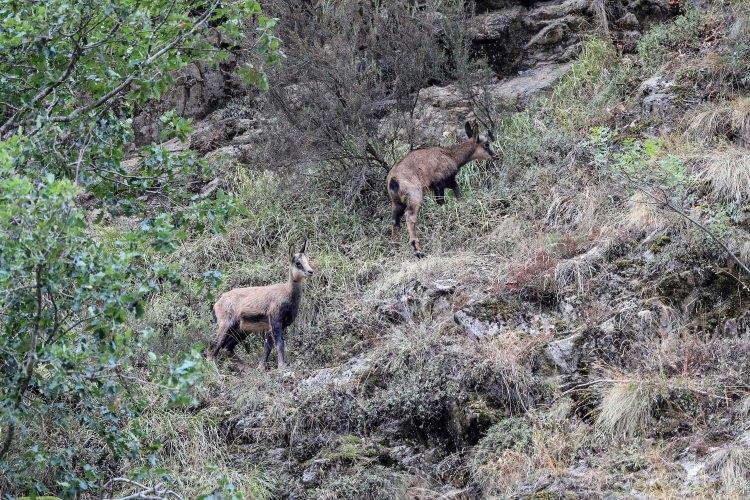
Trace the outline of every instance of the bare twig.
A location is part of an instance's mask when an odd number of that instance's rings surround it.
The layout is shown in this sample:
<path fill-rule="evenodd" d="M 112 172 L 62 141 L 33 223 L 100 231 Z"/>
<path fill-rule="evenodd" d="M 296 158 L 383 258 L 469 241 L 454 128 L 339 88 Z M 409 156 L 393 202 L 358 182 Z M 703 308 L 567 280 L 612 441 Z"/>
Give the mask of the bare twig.
<path fill-rule="evenodd" d="M 659 207 L 670 211 L 682 217 L 706 234 L 723 250 L 725 254 L 731 258 L 748 277 L 750 277 L 750 268 L 740 260 L 728 246 L 712 231 L 704 224 L 692 217 L 672 202 L 668 193 L 662 188 L 658 186 L 651 186 L 627 172 L 621 169 L 620 173 L 628 182 L 633 187 L 650 199 Z M 738 278 L 732 275 L 742 287 L 746 291 L 750 292 L 750 287 Z M 659 196 L 653 193 L 658 190 Z"/>
<path fill-rule="evenodd" d="M 167 489 L 161 482 L 153 486 L 147 486 L 139 482 L 122 477 L 118 477 L 112 479 L 105 484 L 103 488 L 103 492 L 99 499 L 104 500 L 116 500 L 114 496 L 110 497 L 106 496 L 104 492 L 111 492 L 116 483 L 120 483 L 138 488 L 140 491 L 121 497 L 117 497 L 117 500 L 164 500 L 170 498 L 174 498 L 179 500 L 183 500 L 182 496 L 172 490 Z"/>
<path fill-rule="evenodd" d="M 686 213 L 681 209 L 673 204 L 665 191 L 661 190 L 662 198 L 659 198 L 649 190 L 637 185 L 636 188 L 641 192 L 658 203 L 662 207 L 667 209 L 681 216 L 697 227 L 711 238 L 740 268 L 750 278 L 750 268 L 742 262 L 720 238 L 713 233 L 709 228 Z M 750 291 L 750 288 L 743 282 L 738 279 L 738 281 L 745 291 Z"/>

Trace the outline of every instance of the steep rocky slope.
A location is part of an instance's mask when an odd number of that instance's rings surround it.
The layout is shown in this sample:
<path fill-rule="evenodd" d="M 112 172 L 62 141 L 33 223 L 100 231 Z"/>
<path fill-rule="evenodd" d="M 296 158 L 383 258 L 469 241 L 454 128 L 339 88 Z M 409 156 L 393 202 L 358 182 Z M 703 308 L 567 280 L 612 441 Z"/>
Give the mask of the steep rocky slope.
<path fill-rule="evenodd" d="M 217 469 L 224 481 L 247 495 L 324 498 L 380 497 L 453 498 L 559 496 L 609 497 L 742 496 L 750 494 L 750 295 L 748 227 L 750 116 L 750 20 L 742 2 L 608 2 L 569 0 L 541 2 L 479 2 L 468 26 L 474 54 L 486 56 L 495 75 L 481 90 L 495 102 L 500 164 L 466 167 L 462 175 L 468 199 L 441 207 L 429 202 L 420 222 L 431 254 L 418 262 L 385 238 L 387 204 L 379 192 L 352 205 L 334 198 L 312 170 L 286 177 L 248 166 L 265 140 L 265 97 L 233 83 L 231 67 L 186 75 L 171 97 L 141 115 L 140 140 L 153 139 L 149 115 L 176 104 L 186 115 L 198 118 L 188 144 L 222 166 L 216 182 L 241 194 L 251 213 L 229 225 L 228 233 L 189 242 L 176 259 L 194 276 L 214 267 L 224 271 L 224 289 L 282 278 L 281 250 L 289 236 L 311 235 L 310 252 L 322 273 L 307 287 L 302 314 L 289 339 L 290 372 L 241 372 L 231 362 L 219 362 L 203 390 L 201 406 L 189 415 L 158 411 L 144 419 L 165 444 L 162 456 L 182 492 L 205 492 Z M 476 108 L 456 82 L 420 88 L 410 114 L 419 142 L 449 142 Z M 181 291 L 156 297 L 146 320 L 164 333 L 167 350 L 210 339 L 210 317 Z M 380 131 L 396 130 L 402 113 L 389 108 L 379 120 Z M 246 355 L 254 359 L 261 347 L 258 343 Z"/>

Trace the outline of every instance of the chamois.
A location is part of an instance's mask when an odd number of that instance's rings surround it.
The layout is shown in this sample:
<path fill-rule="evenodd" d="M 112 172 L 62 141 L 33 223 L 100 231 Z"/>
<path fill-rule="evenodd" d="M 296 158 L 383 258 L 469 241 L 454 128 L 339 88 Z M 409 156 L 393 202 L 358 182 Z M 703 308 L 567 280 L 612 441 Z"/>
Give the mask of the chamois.
<path fill-rule="evenodd" d="M 223 294 L 214 304 L 213 309 L 217 322 L 217 336 L 208 353 L 210 357 L 216 357 L 221 349 L 226 348 L 233 356 L 235 347 L 246 338 L 249 333 L 261 333 L 265 334 L 264 351 L 258 367 L 265 370 L 274 342 L 277 350 L 279 370 L 285 367 L 285 350 L 283 334 L 286 328 L 293 323 L 298 313 L 302 290 L 302 284 L 305 279 L 313 275 L 313 269 L 305 253 L 306 239 L 298 253 L 294 254 L 291 245 L 289 249 L 289 278 L 287 282 L 268 285 L 233 289 Z"/>
<path fill-rule="evenodd" d="M 489 139 L 480 136 L 476 122 L 472 125 L 467 121 L 464 126 L 468 139 L 450 148 L 432 147 L 411 151 L 391 169 L 386 179 L 387 191 L 392 203 L 392 238 L 396 238 L 398 229 L 401 225 L 401 219 L 405 212 L 410 244 L 418 258 L 425 256 L 421 249 L 416 227 L 417 215 L 421 207 L 425 190 L 430 189 L 435 193 L 437 204 L 444 205 L 445 188 L 452 189 L 457 199 L 461 199 L 461 192 L 456 179 L 459 169 L 469 161 L 476 160 L 496 159 L 497 155 L 491 149 L 490 141 L 492 134 L 488 131 Z"/>

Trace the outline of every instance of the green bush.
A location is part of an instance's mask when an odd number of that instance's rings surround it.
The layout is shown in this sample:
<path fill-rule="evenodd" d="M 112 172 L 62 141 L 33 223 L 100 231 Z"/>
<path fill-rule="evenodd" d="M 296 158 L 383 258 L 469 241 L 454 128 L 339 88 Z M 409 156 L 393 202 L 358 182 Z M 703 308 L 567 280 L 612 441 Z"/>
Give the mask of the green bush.
<path fill-rule="evenodd" d="M 667 61 L 667 55 L 674 50 L 696 50 L 700 45 L 702 41 L 701 35 L 707 20 L 707 16 L 695 9 L 691 9 L 679 16 L 672 22 L 656 26 L 643 35 L 638 41 L 637 48 L 643 68 L 648 71 L 652 71 L 656 69 Z"/>
<path fill-rule="evenodd" d="M 156 396 L 164 406 L 192 404 L 191 388 L 201 378 L 201 354 L 187 346 L 178 357 L 159 356 L 146 348 L 152 330 L 135 326 L 151 295 L 180 283 L 180 271 L 156 256 L 173 251 L 187 234 L 217 229 L 241 208 L 235 199 L 222 193 L 210 200 L 190 194 L 190 183 L 208 177 L 208 166 L 191 153 L 171 154 L 159 145 L 150 145 L 138 165 L 123 166 L 126 145 L 134 138 L 128 115 L 145 100 L 159 97 L 171 83 L 171 73 L 210 48 L 204 35 L 210 24 L 229 40 L 241 40 L 240 19 L 255 24 L 259 59 L 268 65 L 278 59 L 278 40 L 271 34 L 273 20 L 261 15 L 259 2 L 220 2 L 163 0 L 96 2 L 81 0 L 52 0 L 45 2 L 4 2 L 0 7 L 0 197 L 0 473 L 0 489 L 5 495 L 53 493 L 68 497 L 97 493 L 117 463 L 146 457 L 153 462 L 158 443 L 150 442 L 134 419 L 149 406 L 143 383 L 158 389 Z M 87 221 L 82 205 L 93 199 L 114 214 L 135 217 L 136 230 L 99 231 Z M 169 113 L 164 120 L 175 136 L 185 138 L 190 124 Z M 195 292 L 205 295 L 213 279 L 209 274 Z M 212 51 L 218 60 L 227 55 L 226 50 Z M 181 208 L 175 217 L 163 208 Z"/>

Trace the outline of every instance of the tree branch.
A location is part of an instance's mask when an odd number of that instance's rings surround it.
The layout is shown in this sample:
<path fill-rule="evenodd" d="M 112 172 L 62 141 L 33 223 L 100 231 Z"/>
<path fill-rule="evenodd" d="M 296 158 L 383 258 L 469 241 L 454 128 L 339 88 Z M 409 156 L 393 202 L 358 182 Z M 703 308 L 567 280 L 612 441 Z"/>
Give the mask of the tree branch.
<path fill-rule="evenodd" d="M 107 102 L 120 93 L 132 83 L 141 74 L 137 72 L 129 76 L 113 89 L 100 98 L 89 104 L 76 109 L 66 115 L 50 117 L 48 121 L 52 123 L 66 123 L 71 121 L 80 115 L 92 110 Z M 196 33 L 203 26 L 213 13 L 219 4 L 219 0 L 217 0 L 206 11 L 190 30 L 184 33 L 179 34 L 175 39 L 147 58 L 141 65 L 141 69 L 146 68 L 186 38 Z"/>
<path fill-rule="evenodd" d="M 25 393 L 29 386 L 33 373 L 35 364 L 37 359 L 36 346 L 41 327 L 42 299 L 42 269 L 41 264 L 37 264 L 35 272 L 36 304 L 36 311 L 30 346 L 27 355 L 24 378 L 22 379 L 14 399 L 13 410 L 18 409 Z M 0 460 L 2 460 L 9 450 L 11 446 L 15 429 L 14 424 L 9 424 L 0 452 Z"/>

